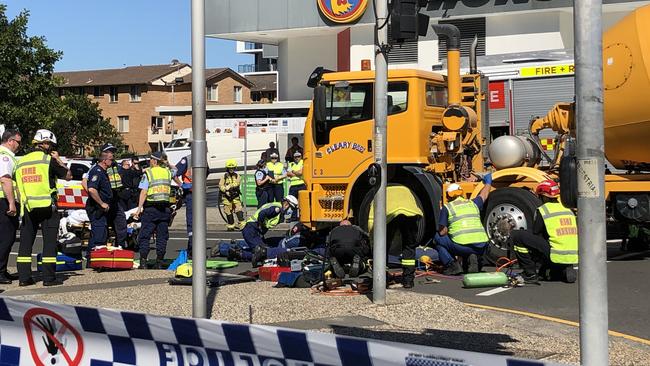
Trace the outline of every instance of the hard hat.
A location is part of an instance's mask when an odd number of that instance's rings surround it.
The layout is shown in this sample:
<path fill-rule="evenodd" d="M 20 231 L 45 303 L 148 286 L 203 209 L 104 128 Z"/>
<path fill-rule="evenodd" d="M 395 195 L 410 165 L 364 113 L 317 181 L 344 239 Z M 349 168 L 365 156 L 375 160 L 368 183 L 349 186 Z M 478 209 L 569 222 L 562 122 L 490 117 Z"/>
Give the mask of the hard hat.
<path fill-rule="evenodd" d="M 163 159 L 163 153 L 159 151 L 155 152 L 153 152 L 150 156 L 150 158 L 155 160 L 159 161 Z"/>
<path fill-rule="evenodd" d="M 35 134 L 35 135 L 32 141 L 33 144 L 36 144 L 44 142 L 49 142 L 53 144 L 57 144 L 57 141 L 55 136 L 54 133 L 46 129 L 39 129 Z"/>
<path fill-rule="evenodd" d="M 556 198 L 560 193 L 559 185 L 555 181 L 551 180 L 546 180 L 538 184 L 535 191 L 538 195 L 546 196 L 552 198 Z"/>
<path fill-rule="evenodd" d="M 101 152 L 105 152 L 108 151 L 113 152 L 117 151 L 117 149 L 114 145 L 109 142 L 109 143 L 104 144 L 101 148 Z"/>
<path fill-rule="evenodd" d="M 274 152 L 270 154 L 270 158 L 277 158 L 280 156 L 276 153 Z"/>
<path fill-rule="evenodd" d="M 450 198 L 454 198 L 462 195 L 464 192 L 462 188 L 459 184 L 455 183 L 452 183 L 447 187 L 446 192 L 447 194 Z"/>
<path fill-rule="evenodd" d="M 287 195 L 284 199 L 284 201 L 288 202 L 291 208 L 297 208 L 298 204 L 298 201 L 296 197 L 292 195 Z"/>
<path fill-rule="evenodd" d="M 302 153 L 299 151 L 295 151 L 297 152 L 294 152 L 293 156 L 295 157 L 302 156 Z"/>
<path fill-rule="evenodd" d="M 192 264 L 188 263 L 184 263 L 184 264 L 179 265 L 176 269 L 175 273 L 176 277 L 180 277 L 191 278 L 193 273 L 192 268 Z"/>
<path fill-rule="evenodd" d="M 421 257 L 420 255 L 419 261 L 426 264 L 433 264 L 433 262 L 431 258 L 427 255 L 422 255 Z"/>
<path fill-rule="evenodd" d="M 226 168 L 236 168 L 237 166 L 236 160 L 234 159 L 228 159 L 225 164 Z"/>

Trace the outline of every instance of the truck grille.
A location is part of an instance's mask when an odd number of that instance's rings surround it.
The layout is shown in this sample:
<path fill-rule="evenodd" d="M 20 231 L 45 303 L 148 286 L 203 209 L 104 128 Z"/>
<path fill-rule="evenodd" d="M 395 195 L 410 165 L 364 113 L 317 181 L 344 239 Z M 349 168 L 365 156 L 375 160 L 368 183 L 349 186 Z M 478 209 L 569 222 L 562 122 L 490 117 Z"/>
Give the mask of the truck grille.
<path fill-rule="evenodd" d="M 324 210 L 331 211 L 342 211 L 344 207 L 344 202 L 347 185 L 345 184 L 321 184 L 322 192 L 323 196 L 318 199 L 320 207 Z"/>

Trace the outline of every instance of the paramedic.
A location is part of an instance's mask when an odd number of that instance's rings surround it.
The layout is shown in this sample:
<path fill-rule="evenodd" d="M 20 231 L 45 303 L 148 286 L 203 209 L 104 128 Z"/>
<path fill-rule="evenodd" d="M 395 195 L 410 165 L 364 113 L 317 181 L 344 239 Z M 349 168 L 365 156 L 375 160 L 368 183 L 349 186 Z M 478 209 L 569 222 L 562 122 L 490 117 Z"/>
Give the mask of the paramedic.
<path fill-rule="evenodd" d="M 226 160 L 226 172 L 219 183 L 219 188 L 223 196 L 222 201 L 227 222 L 227 231 L 234 231 L 236 227 L 240 230 L 244 228 L 245 223 L 244 214 L 242 208 L 240 184 L 241 180 L 239 176 L 235 171 L 237 167 L 236 161 L 233 159 Z M 233 212 L 237 215 L 238 222 L 237 226 L 235 226 Z"/>
<path fill-rule="evenodd" d="M 268 202 L 281 202 L 284 194 L 284 188 L 283 186 L 284 178 L 286 178 L 286 170 L 283 163 L 279 162 L 279 155 L 275 152 L 270 155 L 270 160 L 266 166 L 268 173 L 272 177 L 271 188 L 272 195 L 269 197 Z"/>
<path fill-rule="evenodd" d="M 169 236 L 168 228 L 171 217 L 170 201 L 171 195 L 171 186 L 172 172 L 167 168 L 166 157 L 160 152 L 153 152 L 150 157 L 150 167 L 145 170 L 139 188 L 141 188 L 138 207 L 135 217 L 141 219 L 141 229 L 138 238 L 140 261 L 139 269 L 146 269 L 149 250 L 149 243 L 153 233 L 156 232 L 156 269 L 163 269 L 163 261 Z"/>
<path fill-rule="evenodd" d="M 107 241 L 107 219 L 113 197 L 110 180 L 107 174 L 107 170 L 112 164 L 112 154 L 105 152 L 101 152 L 97 164 L 92 167 L 88 173 L 88 179 L 87 183 L 89 198 L 86 203 L 86 211 L 91 224 L 91 234 L 88 242 L 87 255 L 87 267 L 90 259 L 90 253 L 95 246 L 106 245 Z"/>
<path fill-rule="evenodd" d="M 304 163 L 302 159 L 302 152 L 296 151 L 293 155 L 293 161 L 288 162 L 289 169 L 287 170 L 287 174 L 289 177 L 289 181 L 290 185 L 289 190 L 289 194 L 299 199 L 299 191 L 306 189 L 305 181 L 303 179 L 303 169 Z M 298 210 L 294 210 L 290 219 L 291 222 L 298 221 Z"/>
<path fill-rule="evenodd" d="M 7 264 L 11 250 L 16 238 L 16 232 L 19 224 L 18 217 L 19 212 L 17 201 L 18 201 L 13 180 L 16 164 L 15 152 L 19 149 L 22 139 L 22 135 L 16 130 L 6 130 L 2 135 L 2 145 L 0 145 L 0 183 L 3 187 L 0 187 L 0 284 L 11 284 L 13 280 L 17 280 L 18 276 L 8 273 L 7 268 Z"/>
<path fill-rule="evenodd" d="M 186 227 L 188 238 L 187 250 L 188 254 L 192 252 L 192 248 L 193 228 L 192 224 L 193 220 L 192 195 L 192 177 L 191 154 L 181 159 L 177 165 L 176 163 L 176 171 L 174 179 L 178 186 L 182 188 L 186 211 Z"/>
<path fill-rule="evenodd" d="M 19 286 L 28 286 L 34 284 L 31 268 L 32 261 L 31 254 L 37 231 L 40 225 L 43 235 L 43 255 L 42 260 L 43 286 L 50 286 L 61 285 L 62 281 L 57 279 L 55 274 L 57 247 L 57 237 L 59 222 L 59 216 L 56 205 L 57 199 L 56 179 L 71 180 L 71 174 L 57 152 L 53 150 L 57 142 L 55 135 L 50 130 L 40 129 L 36 133 L 32 141 L 36 150 L 24 156 L 18 162 L 15 175 L 20 198 L 21 210 L 23 222 L 20 234 L 20 243 L 17 261 L 19 280 Z"/>

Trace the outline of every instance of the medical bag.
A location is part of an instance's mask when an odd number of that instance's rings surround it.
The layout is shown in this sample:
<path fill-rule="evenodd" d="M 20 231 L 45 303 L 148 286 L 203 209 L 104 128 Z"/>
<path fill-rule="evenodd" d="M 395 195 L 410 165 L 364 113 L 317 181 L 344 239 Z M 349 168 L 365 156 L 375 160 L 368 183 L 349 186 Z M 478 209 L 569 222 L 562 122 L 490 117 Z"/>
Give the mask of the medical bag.
<path fill-rule="evenodd" d="M 56 260 L 56 267 L 55 272 L 61 272 L 82 270 L 82 262 L 81 258 L 75 258 L 61 253 L 57 253 Z M 42 271 L 42 255 L 40 252 L 37 256 L 37 267 L 38 271 Z"/>
<path fill-rule="evenodd" d="M 116 249 L 104 247 L 105 248 L 97 248 L 91 251 L 90 256 L 90 267 L 96 269 L 132 269 L 134 261 L 134 252 L 122 249 Z"/>

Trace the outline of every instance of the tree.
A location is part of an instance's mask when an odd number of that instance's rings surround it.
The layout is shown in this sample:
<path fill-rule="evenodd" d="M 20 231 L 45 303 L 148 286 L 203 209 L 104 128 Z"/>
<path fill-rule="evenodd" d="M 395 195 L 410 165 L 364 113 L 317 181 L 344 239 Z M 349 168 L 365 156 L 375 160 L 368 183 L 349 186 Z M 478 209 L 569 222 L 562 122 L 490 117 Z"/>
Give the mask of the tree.
<path fill-rule="evenodd" d="M 6 6 L 0 3 L 0 122 L 9 128 L 17 128 L 23 133 L 26 141 L 30 140 L 36 130 L 43 128 L 50 129 L 56 134 L 59 145 L 58 151 L 63 155 L 72 155 L 79 151 L 79 147 L 92 148 L 109 140 L 117 146 L 122 144 L 120 136 L 108 120 L 103 118 L 97 104 L 84 97 L 59 97 L 57 87 L 63 81 L 53 77 L 54 65 L 63 54 L 47 47 L 45 38 L 40 36 L 28 37 L 26 33 L 29 15 L 29 11 L 23 11 L 11 21 L 5 16 Z"/>

